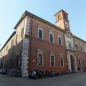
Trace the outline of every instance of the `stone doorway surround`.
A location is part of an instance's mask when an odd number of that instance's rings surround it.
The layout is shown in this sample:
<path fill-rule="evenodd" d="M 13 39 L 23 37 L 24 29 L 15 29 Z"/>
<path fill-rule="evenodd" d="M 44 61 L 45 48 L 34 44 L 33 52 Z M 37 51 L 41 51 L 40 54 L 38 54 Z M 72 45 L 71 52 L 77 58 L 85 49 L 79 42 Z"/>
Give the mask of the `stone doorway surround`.
<path fill-rule="evenodd" d="M 67 57 L 68 67 L 68 71 L 71 72 L 78 72 L 77 67 L 77 62 L 76 57 L 73 52 L 68 51 L 67 53 Z M 72 60 L 73 60 L 73 61 L 72 62 Z"/>

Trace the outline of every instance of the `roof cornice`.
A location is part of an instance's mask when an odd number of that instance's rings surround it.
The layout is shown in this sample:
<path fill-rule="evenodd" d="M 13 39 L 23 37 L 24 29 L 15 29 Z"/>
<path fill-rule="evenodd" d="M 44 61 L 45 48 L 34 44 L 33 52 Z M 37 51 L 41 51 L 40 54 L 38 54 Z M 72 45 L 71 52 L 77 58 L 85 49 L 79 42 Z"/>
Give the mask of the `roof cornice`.
<path fill-rule="evenodd" d="M 65 32 L 65 30 L 63 30 L 55 25 L 51 23 L 46 20 L 44 20 L 44 19 L 37 16 L 27 11 L 25 11 L 18 22 L 14 28 L 15 30 L 18 26 L 26 16 L 28 16 L 34 18 L 47 24 L 51 26 L 57 30 L 59 30 L 63 32 Z"/>
<path fill-rule="evenodd" d="M 1 51 L 6 45 L 9 41 L 16 33 L 15 30 L 11 35 L 3 46 L 0 50 L 0 53 Z"/>
<path fill-rule="evenodd" d="M 85 44 L 86 42 L 86 41 L 74 35 L 73 36 L 73 37 L 79 40 L 84 42 Z"/>

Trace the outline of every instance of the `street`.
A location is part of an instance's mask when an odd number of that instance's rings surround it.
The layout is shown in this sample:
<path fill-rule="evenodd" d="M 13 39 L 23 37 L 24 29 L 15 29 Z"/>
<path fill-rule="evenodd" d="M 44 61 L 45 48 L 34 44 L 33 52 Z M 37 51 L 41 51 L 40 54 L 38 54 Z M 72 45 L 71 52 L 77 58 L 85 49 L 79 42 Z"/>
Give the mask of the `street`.
<path fill-rule="evenodd" d="M 86 86 L 86 73 L 84 72 L 85 73 L 80 73 L 70 74 L 59 76 L 51 78 L 45 78 L 36 80 L 32 80 L 28 78 L 12 77 L 5 75 L 0 75 L 0 86 Z"/>

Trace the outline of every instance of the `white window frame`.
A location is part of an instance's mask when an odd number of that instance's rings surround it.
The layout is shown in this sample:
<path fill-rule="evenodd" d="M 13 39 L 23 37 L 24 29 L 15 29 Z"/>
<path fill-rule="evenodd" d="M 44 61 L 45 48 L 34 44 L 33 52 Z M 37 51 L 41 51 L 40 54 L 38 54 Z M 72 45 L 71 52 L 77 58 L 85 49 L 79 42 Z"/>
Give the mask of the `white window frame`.
<path fill-rule="evenodd" d="M 43 40 L 44 40 L 44 33 L 43 28 L 39 27 L 38 28 L 38 39 Z M 42 39 L 40 39 L 39 34 L 39 30 L 43 31 L 42 32 Z"/>
<path fill-rule="evenodd" d="M 50 30 L 49 31 L 49 41 L 50 43 L 54 43 L 54 33 Z M 50 34 L 52 34 L 53 36 L 53 42 L 50 41 Z"/>
<path fill-rule="evenodd" d="M 37 52 L 37 67 L 41 67 L 44 66 L 44 60 L 43 51 L 40 49 L 38 49 Z M 42 54 L 42 65 L 39 65 L 38 60 L 38 54 Z"/>
<path fill-rule="evenodd" d="M 55 67 L 55 55 L 51 53 L 50 54 L 50 67 L 51 67 Z M 51 59 L 52 55 L 54 58 L 54 65 L 52 66 L 51 63 Z"/>

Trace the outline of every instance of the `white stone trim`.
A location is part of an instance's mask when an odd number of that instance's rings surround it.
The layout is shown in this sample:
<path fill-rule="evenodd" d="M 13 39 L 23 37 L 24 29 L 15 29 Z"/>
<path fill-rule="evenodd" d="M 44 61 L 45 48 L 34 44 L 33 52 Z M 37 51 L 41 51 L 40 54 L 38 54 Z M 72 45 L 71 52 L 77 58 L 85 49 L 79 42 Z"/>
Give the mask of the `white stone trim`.
<path fill-rule="evenodd" d="M 40 40 L 44 40 L 44 32 L 43 28 L 42 28 L 38 26 L 38 35 L 37 33 L 38 39 L 40 39 L 39 36 L 39 30 L 43 31 L 42 32 L 42 39 Z"/>
<path fill-rule="evenodd" d="M 28 61 L 29 57 L 28 56 L 28 51 L 27 53 L 29 46 L 28 48 L 29 42 L 29 38 L 28 40 L 25 38 L 24 38 L 22 46 L 22 52 L 21 56 L 22 54 L 21 59 L 21 69 L 22 77 L 28 77 Z"/>
<path fill-rule="evenodd" d="M 29 35 L 30 30 L 31 26 L 31 22 L 28 18 L 26 15 L 25 21 L 24 34 L 25 37 L 25 33 L 27 35 Z"/>
<path fill-rule="evenodd" d="M 62 35 L 58 34 L 58 45 L 63 45 Z M 59 44 L 59 38 L 61 38 L 61 44 Z"/>
<path fill-rule="evenodd" d="M 72 71 L 71 68 L 71 63 L 70 56 L 71 55 L 67 54 L 67 58 L 68 64 L 68 71 L 71 72 Z"/>
<path fill-rule="evenodd" d="M 54 42 L 54 34 L 53 31 L 49 30 L 49 41 L 51 44 L 50 39 L 50 34 L 52 34 L 53 36 L 53 44 Z"/>
<path fill-rule="evenodd" d="M 50 53 L 50 67 L 55 67 L 55 55 L 52 53 Z M 54 56 L 54 66 L 51 65 L 51 56 Z"/>
<path fill-rule="evenodd" d="M 28 18 L 27 16 L 25 20 L 24 34 L 24 35 L 22 43 L 22 47 L 21 58 L 21 73 L 22 77 L 28 77 L 29 74 L 28 73 L 29 67 L 28 69 L 28 65 L 29 59 L 28 61 L 29 57 L 29 53 L 30 39 L 29 38 L 25 38 L 25 35 L 29 35 L 29 34 L 31 27 L 30 20 Z"/>
<path fill-rule="evenodd" d="M 75 72 L 78 72 L 77 63 L 76 56 L 74 56 L 75 62 L 74 66 L 75 70 Z"/>
<path fill-rule="evenodd" d="M 44 65 L 44 58 L 43 51 L 40 49 L 38 49 L 37 52 L 37 66 L 39 66 L 38 63 L 38 54 L 42 54 L 42 63 L 41 67 L 45 66 Z"/>

